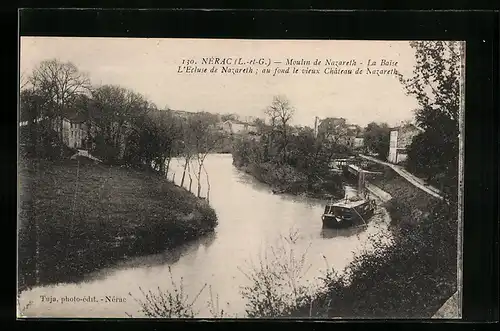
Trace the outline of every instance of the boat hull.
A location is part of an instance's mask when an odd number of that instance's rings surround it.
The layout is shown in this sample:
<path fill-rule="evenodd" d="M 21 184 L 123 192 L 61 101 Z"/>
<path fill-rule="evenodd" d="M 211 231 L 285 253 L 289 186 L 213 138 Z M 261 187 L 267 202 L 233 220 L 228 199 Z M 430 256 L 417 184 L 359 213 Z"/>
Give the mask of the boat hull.
<path fill-rule="evenodd" d="M 323 227 L 326 228 L 332 228 L 336 229 L 347 228 L 355 226 L 364 225 L 362 224 L 368 223 L 369 219 L 373 216 L 375 210 L 371 209 L 364 212 L 366 213 L 361 214 L 362 218 L 358 216 L 348 218 L 326 215 L 322 215 Z"/>

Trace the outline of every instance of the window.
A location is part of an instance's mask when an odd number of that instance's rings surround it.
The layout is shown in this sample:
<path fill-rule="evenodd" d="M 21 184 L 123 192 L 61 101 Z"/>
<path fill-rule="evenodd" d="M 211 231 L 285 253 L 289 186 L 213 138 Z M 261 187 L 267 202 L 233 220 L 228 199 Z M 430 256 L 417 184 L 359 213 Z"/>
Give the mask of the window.
<path fill-rule="evenodd" d="M 335 208 L 333 212 L 336 216 L 349 216 L 351 213 L 351 211 L 345 208 Z"/>

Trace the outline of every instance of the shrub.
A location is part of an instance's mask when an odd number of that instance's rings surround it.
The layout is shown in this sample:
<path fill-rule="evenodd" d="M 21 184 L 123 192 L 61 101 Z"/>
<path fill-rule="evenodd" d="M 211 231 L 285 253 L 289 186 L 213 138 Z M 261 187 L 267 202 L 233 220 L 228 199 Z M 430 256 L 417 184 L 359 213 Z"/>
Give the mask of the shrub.
<path fill-rule="evenodd" d="M 140 306 L 139 312 L 143 313 L 146 317 L 165 318 L 194 318 L 197 313 L 194 309 L 194 305 L 205 288 L 206 283 L 201 289 L 196 296 L 192 299 L 184 292 L 183 277 L 180 278 L 179 282 L 176 282 L 172 274 L 171 267 L 168 268 L 171 286 L 171 290 L 161 289 L 159 286 L 156 291 L 150 290 L 146 292 L 140 288 L 139 289 L 142 295 L 142 298 L 136 298 L 130 292 L 129 294 Z M 127 314 L 131 317 L 133 315 Z"/>
<path fill-rule="evenodd" d="M 241 292 L 244 298 L 248 300 L 246 311 L 248 317 L 271 318 L 289 315 L 302 304 L 307 303 L 310 297 L 309 291 L 309 287 L 303 283 L 303 278 L 310 266 L 306 264 L 306 260 L 307 250 L 301 253 L 296 251 L 294 246 L 298 238 L 298 233 L 292 229 L 287 235 L 281 235 L 275 244 L 266 247 L 259 259 L 257 263 L 251 263 L 245 268 L 238 268 L 247 278 L 250 284 L 242 287 Z"/>

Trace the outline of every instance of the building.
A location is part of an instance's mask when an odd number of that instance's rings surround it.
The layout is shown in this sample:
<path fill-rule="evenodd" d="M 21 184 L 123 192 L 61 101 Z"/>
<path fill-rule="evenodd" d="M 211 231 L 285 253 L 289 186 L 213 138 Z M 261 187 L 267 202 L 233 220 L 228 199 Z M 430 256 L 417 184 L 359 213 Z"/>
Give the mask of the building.
<path fill-rule="evenodd" d="M 257 127 L 247 123 L 232 120 L 228 120 L 222 123 L 222 131 L 228 134 L 239 134 L 256 133 L 257 131 Z"/>
<path fill-rule="evenodd" d="M 171 111 L 173 115 L 184 119 L 188 119 L 196 114 L 196 113 L 180 110 L 171 110 Z"/>
<path fill-rule="evenodd" d="M 83 113 L 69 110 L 64 112 L 64 116 L 62 126 L 62 135 L 63 141 L 69 148 L 83 149 L 87 149 L 87 128 L 86 117 Z"/>
<path fill-rule="evenodd" d="M 50 119 L 47 117 L 39 118 L 32 122 L 37 124 L 49 121 L 49 126 L 53 128 L 56 132 L 61 132 L 61 124 L 62 124 L 62 142 L 70 148 L 83 149 L 87 148 L 87 140 L 88 130 L 86 117 L 82 113 L 66 110 L 63 115 L 62 122 L 61 123 L 60 118 Z M 25 127 L 29 124 L 28 121 L 23 121 L 19 123 L 20 128 Z"/>
<path fill-rule="evenodd" d="M 390 134 L 390 143 L 388 157 L 388 161 L 395 164 L 401 163 L 407 159 L 407 149 L 413 140 L 414 137 L 424 130 L 413 124 L 407 123 L 398 127 L 392 128 Z"/>
<path fill-rule="evenodd" d="M 362 137 L 356 137 L 353 139 L 353 143 L 352 147 L 355 148 L 362 148 L 364 145 L 364 138 Z"/>

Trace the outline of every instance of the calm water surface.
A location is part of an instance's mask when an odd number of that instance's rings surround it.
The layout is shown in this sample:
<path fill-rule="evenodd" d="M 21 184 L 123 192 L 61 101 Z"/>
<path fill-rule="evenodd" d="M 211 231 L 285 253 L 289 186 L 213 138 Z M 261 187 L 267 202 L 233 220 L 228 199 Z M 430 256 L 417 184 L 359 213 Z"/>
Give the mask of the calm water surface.
<path fill-rule="evenodd" d="M 250 284 L 244 273 L 250 270 L 251 266 L 263 260 L 270 247 L 278 247 L 284 241 L 279 241 L 280 236 L 293 237 L 293 243 L 287 246 L 297 258 L 305 254 L 304 281 L 314 285 L 327 267 L 342 271 L 355 255 L 364 249 L 370 249 L 370 239 L 373 235 L 380 236 L 387 235 L 388 215 L 381 208 L 372 219 L 367 227 L 347 230 L 322 230 L 321 215 L 326 201 L 283 195 L 273 195 L 269 187 L 232 167 L 232 155 L 208 155 L 205 164 L 210 180 L 210 203 L 217 212 L 219 223 L 214 234 L 183 246 L 171 252 L 127 260 L 113 268 L 88 276 L 86 280 L 78 284 L 61 284 L 36 288 L 21 293 L 21 307 L 32 300 L 31 306 L 23 313 L 28 316 L 65 317 L 127 317 L 127 313 L 135 317 L 141 317 L 138 304 L 129 294 L 141 299 L 140 287 L 144 290 L 172 289 L 169 266 L 178 288 L 182 280 L 184 292 L 192 299 L 204 288 L 194 305 L 200 317 L 212 317 L 206 303 L 219 297 L 219 308 L 236 317 L 244 317 L 245 302 L 240 293 L 241 286 Z M 41 302 L 41 295 L 63 298 L 103 296 L 125 298 L 125 302 L 55 303 Z M 182 161 L 172 160 L 170 179 L 175 175 L 175 182 L 179 185 L 182 173 Z M 202 197 L 207 195 L 206 175 L 202 179 Z M 197 184 L 193 175 L 192 191 L 196 192 Z M 189 187 L 189 179 L 187 175 L 184 187 Z M 347 194 L 353 194 L 353 190 L 347 186 Z"/>

